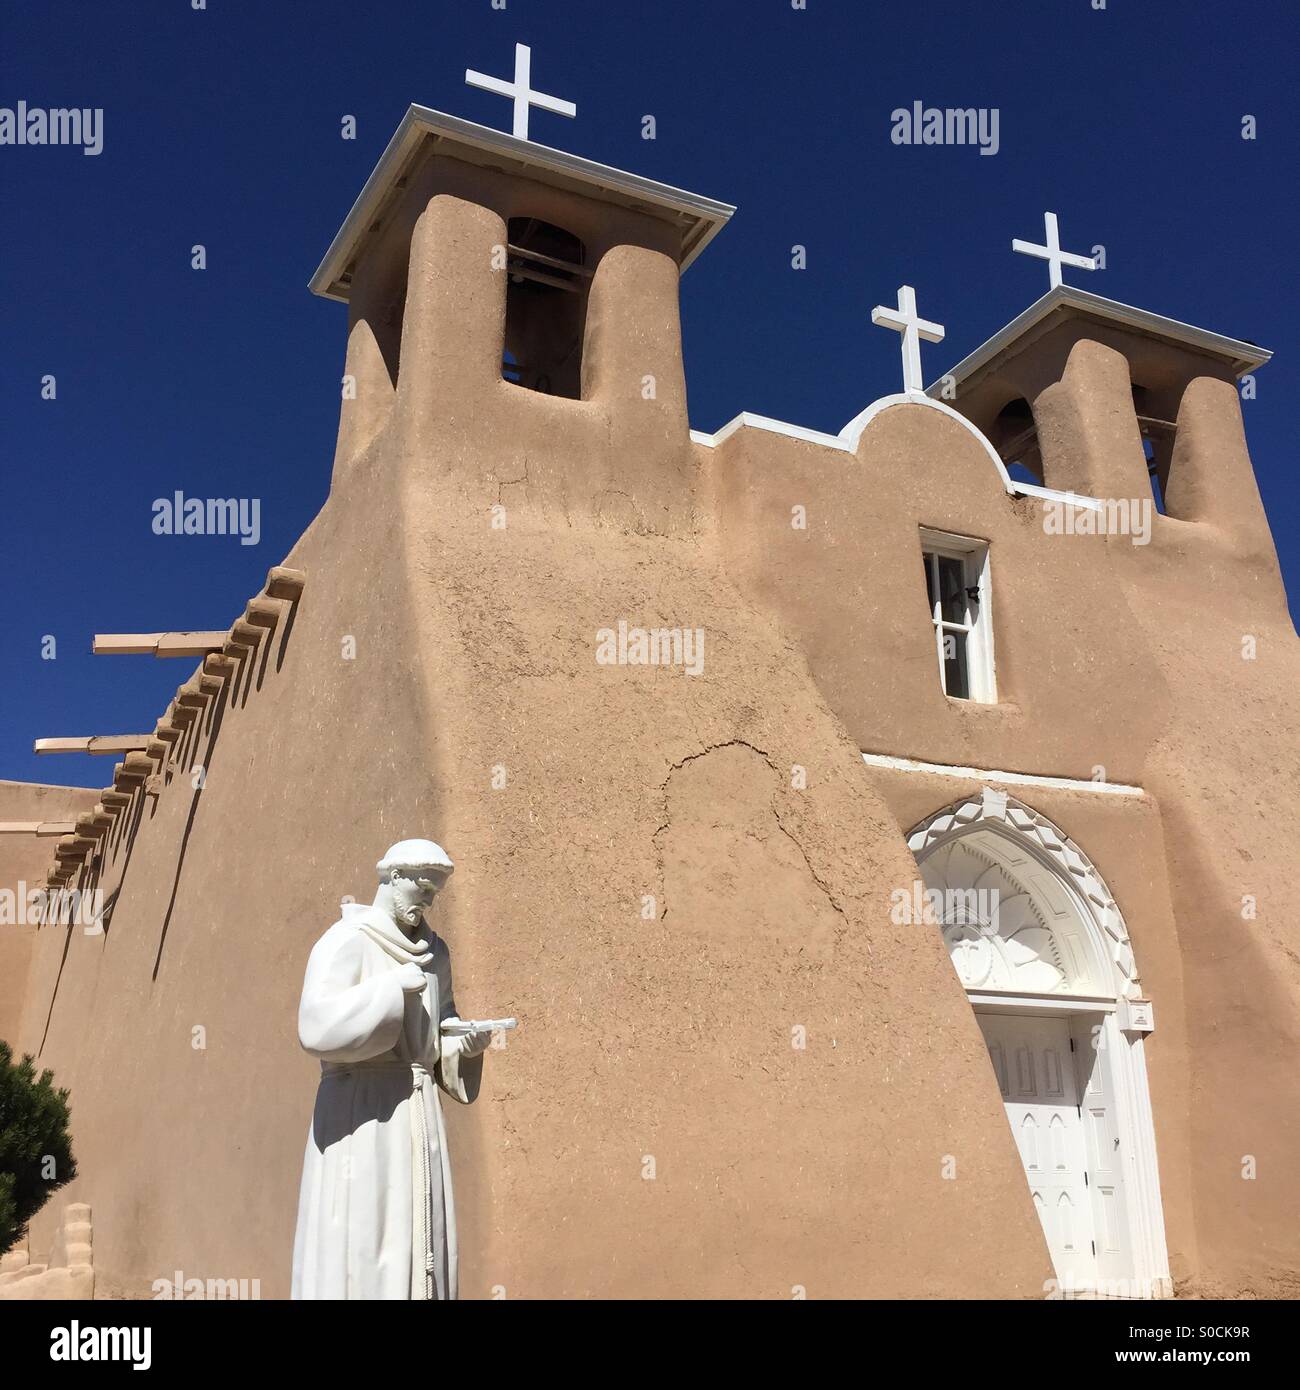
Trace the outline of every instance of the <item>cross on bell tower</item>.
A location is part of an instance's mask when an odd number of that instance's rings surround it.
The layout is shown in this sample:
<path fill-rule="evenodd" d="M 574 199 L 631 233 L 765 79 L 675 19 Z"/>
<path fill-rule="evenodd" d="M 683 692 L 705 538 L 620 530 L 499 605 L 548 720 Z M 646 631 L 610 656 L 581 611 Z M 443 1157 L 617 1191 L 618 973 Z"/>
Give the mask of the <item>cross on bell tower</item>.
<path fill-rule="evenodd" d="M 920 339 L 936 343 L 944 339 L 945 330 L 942 325 L 921 319 L 917 313 L 914 288 L 905 285 L 899 288 L 897 310 L 884 306 L 875 306 L 872 311 L 872 324 L 892 329 L 902 335 L 902 352 L 904 387 L 906 392 L 920 392 L 924 390 L 920 356 Z"/>
<path fill-rule="evenodd" d="M 1062 266 L 1067 265 L 1093 271 L 1098 267 L 1094 259 L 1062 251 L 1060 247 L 1057 215 L 1052 212 L 1045 212 L 1045 246 L 1013 238 L 1012 247 L 1013 251 L 1047 260 L 1049 267 L 1049 285 L 1053 290 L 1062 284 Z"/>
<path fill-rule="evenodd" d="M 513 99 L 513 123 L 512 134 L 517 138 L 527 140 L 530 110 L 531 106 L 569 117 L 576 117 L 576 104 L 531 89 L 531 48 L 518 42 L 515 47 L 515 69 L 513 82 L 491 76 L 472 70 L 466 70 L 465 80 L 467 84 Z"/>

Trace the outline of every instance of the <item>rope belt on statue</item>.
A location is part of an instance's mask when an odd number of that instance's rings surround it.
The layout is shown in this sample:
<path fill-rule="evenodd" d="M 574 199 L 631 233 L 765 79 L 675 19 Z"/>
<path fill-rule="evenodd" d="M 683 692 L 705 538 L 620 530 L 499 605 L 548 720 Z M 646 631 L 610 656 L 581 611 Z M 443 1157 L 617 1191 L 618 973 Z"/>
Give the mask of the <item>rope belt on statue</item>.
<path fill-rule="evenodd" d="M 357 1063 L 323 1064 L 322 1071 L 326 1077 L 404 1069 L 409 1070 L 411 1081 L 409 1101 L 412 1168 L 412 1299 L 432 1300 L 436 1297 L 435 1276 L 437 1257 L 433 1245 L 433 1192 L 429 1153 L 427 1121 L 423 1096 L 423 1082 L 432 1075 L 424 1065 L 386 1058 Z"/>
<path fill-rule="evenodd" d="M 419 1175 L 419 1183 L 413 1192 L 413 1223 L 412 1296 L 432 1300 L 435 1296 L 435 1256 L 432 1237 L 433 1230 L 432 1191 L 426 1116 L 423 1095 L 423 1082 L 430 1074 L 422 1064 L 411 1063 L 412 1089 L 410 1102 L 413 1172 Z M 417 1279 L 423 1274 L 422 1294 L 417 1294 Z"/>

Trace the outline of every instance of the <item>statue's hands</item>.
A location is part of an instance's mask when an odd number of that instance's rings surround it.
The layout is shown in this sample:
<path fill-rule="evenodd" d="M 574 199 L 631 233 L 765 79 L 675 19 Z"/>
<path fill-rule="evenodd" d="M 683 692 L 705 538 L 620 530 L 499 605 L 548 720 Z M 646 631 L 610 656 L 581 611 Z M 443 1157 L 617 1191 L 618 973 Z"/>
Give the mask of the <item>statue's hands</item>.
<path fill-rule="evenodd" d="M 424 970 L 418 965 L 413 962 L 406 962 L 400 966 L 397 973 L 400 986 L 405 993 L 417 993 L 422 992 L 426 984 L 426 976 Z"/>
<path fill-rule="evenodd" d="M 492 1034 L 490 1030 L 485 1030 L 466 1034 L 461 1040 L 461 1047 L 462 1055 L 468 1057 L 478 1056 L 488 1048 L 491 1042 Z"/>

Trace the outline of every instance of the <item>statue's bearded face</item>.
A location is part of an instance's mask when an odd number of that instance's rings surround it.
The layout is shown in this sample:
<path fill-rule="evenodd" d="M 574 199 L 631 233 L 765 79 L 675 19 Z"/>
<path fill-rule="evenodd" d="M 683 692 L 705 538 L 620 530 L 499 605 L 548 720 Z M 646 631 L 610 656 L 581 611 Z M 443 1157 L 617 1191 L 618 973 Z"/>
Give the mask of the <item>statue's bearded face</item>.
<path fill-rule="evenodd" d="M 399 922 L 410 928 L 418 924 L 445 882 L 444 876 L 433 874 L 422 876 L 418 872 L 409 876 L 393 869 L 390 880 L 395 914 Z"/>

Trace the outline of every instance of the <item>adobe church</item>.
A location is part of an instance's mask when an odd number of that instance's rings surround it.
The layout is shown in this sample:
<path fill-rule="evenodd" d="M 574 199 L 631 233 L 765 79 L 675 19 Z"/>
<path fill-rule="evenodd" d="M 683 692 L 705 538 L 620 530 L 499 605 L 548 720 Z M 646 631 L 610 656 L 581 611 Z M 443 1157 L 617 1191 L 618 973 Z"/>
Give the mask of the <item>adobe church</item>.
<path fill-rule="evenodd" d="M 308 951 L 348 899 L 369 900 L 377 857 L 404 836 L 436 838 L 458 866 L 429 921 L 448 944 L 465 1016 L 519 1018 L 491 1049 L 476 1105 L 446 1107 L 464 1298 L 964 1298 L 1290 1296 L 1300 1293 L 1297 858 L 1284 823 L 1300 780 L 1300 654 L 1243 430 L 1238 381 L 1266 364 L 1267 350 L 1064 284 L 1056 219 L 1029 253 L 1048 262 L 1049 290 L 958 365 L 937 362 L 942 334 L 908 286 L 874 318 L 900 335 L 904 382 L 832 435 L 745 413 L 712 436 L 690 429 L 679 320 L 678 279 L 726 227 L 732 207 L 552 149 L 528 137 L 532 92 L 525 63 L 512 135 L 412 105 L 310 283 L 349 313 L 338 441 L 328 502 L 259 593 L 220 632 L 85 634 L 100 650 L 197 659 L 166 711 L 140 711 L 144 733 L 33 729 L 47 744 L 122 755 L 103 791 L 0 782 L 0 885 L 50 890 L 42 918 L 0 932 L 0 1035 L 68 1088 L 79 1177 L 54 1195 L 0 1269 L 0 1297 L 156 1297 L 160 1281 L 256 1281 L 262 1298 L 287 1297 L 303 1146 L 318 1070 L 294 1024 Z"/>

